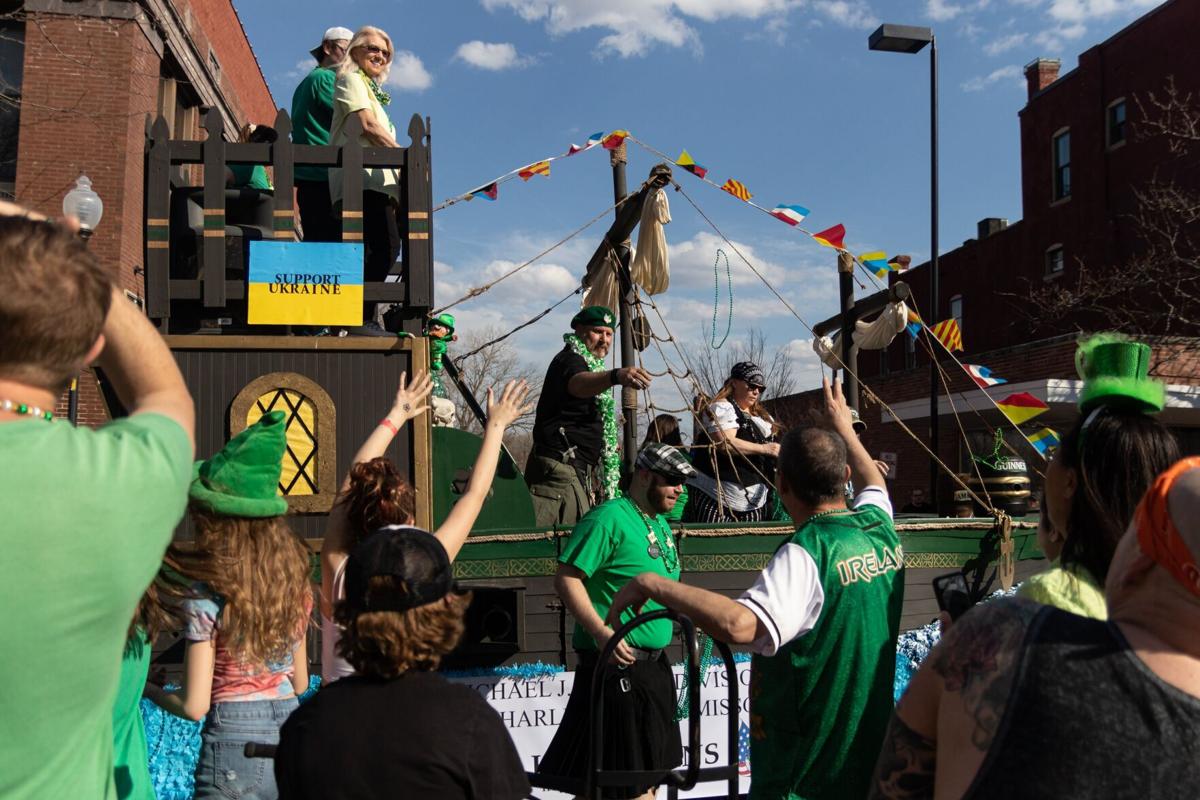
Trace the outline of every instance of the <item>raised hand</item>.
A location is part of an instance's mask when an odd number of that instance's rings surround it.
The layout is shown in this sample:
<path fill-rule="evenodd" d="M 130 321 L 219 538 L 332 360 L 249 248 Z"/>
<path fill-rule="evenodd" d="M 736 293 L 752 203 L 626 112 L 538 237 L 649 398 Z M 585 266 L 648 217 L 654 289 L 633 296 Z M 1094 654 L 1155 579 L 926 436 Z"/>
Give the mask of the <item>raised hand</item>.
<path fill-rule="evenodd" d="M 505 429 L 522 416 L 530 412 L 533 408 L 532 403 L 526 403 L 530 389 L 526 380 L 510 380 L 502 390 L 499 399 L 495 398 L 493 390 L 489 387 L 487 395 L 487 417 L 490 424 L 496 424 Z"/>
<path fill-rule="evenodd" d="M 411 384 L 407 382 L 407 372 L 402 372 L 398 388 L 392 408 L 388 415 L 388 419 L 398 427 L 423 413 L 429 406 L 422 402 L 428 397 L 432 389 L 432 382 L 427 372 L 419 372 L 415 374 Z"/>
<path fill-rule="evenodd" d="M 832 384 L 826 376 L 822 382 L 824 398 L 824 412 L 832 426 L 836 430 L 848 440 L 855 435 L 853 429 L 853 419 L 848 405 L 843 394 L 841 382 L 835 379 Z"/>

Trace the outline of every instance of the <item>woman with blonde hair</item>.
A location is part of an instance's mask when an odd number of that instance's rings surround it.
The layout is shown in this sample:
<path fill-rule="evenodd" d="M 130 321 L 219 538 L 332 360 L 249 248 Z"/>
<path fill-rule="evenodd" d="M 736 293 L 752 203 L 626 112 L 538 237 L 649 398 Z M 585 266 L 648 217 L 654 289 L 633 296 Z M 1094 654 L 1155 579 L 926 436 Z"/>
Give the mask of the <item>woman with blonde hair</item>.
<path fill-rule="evenodd" d="M 172 714 L 195 721 L 205 720 L 193 796 L 198 799 L 237 797 L 271 800 L 278 796 L 273 774 L 262 762 L 246 758 L 242 751 L 247 742 L 276 743 L 280 726 L 297 706 L 297 695 L 307 689 L 306 628 L 312 605 L 308 547 L 286 524 L 287 501 L 277 494 L 285 443 L 285 413 L 273 410 L 235 437 L 211 459 L 198 463 L 189 494 L 195 537 L 189 548 L 174 545 L 167 551 L 166 566 L 190 582 L 190 590 L 181 607 L 187 641 L 182 688 L 169 692 L 148 684 L 145 696 Z"/>
<path fill-rule="evenodd" d="M 687 481 L 693 489 L 683 513 L 683 521 L 709 523 L 760 521 L 764 518 L 780 446 L 777 440 L 781 428 L 759 401 L 766 384 L 761 368 L 752 361 L 735 363 L 721 390 L 707 403 L 702 397 L 697 404 L 693 442 L 692 463 L 700 473 Z"/>
<path fill-rule="evenodd" d="M 398 148 L 395 129 L 386 111 L 391 99 L 383 88 L 388 76 L 393 56 L 392 42 L 387 33 L 378 28 L 367 26 L 360 29 L 351 40 L 343 58 L 337 66 L 330 143 L 340 147 L 350 142 L 345 127 L 351 116 L 356 116 L 363 127 L 358 142 L 365 147 Z M 387 167 L 366 167 L 363 171 L 363 198 L 362 205 L 363 239 L 365 248 L 364 277 L 367 281 L 382 282 L 389 274 L 401 250 L 401 240 L 396 212 L 399 204 L 399 170 Z M 342 174 L 339 168 L 330 170 L 329 180 L 331 200 L 335 207 L 340 207 L 343 201 Z M 364 304 L 364 327 L 355 333 L 371 335 L 387 335 L 374 321 L 374 302 Z"/>

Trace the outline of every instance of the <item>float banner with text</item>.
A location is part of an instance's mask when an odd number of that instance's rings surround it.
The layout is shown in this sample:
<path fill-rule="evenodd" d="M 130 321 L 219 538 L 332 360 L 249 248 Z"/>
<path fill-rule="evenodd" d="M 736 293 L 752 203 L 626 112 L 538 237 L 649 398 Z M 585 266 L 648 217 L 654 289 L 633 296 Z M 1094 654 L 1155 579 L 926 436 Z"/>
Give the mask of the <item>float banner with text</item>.
<path fill-rule="evenodd" d="M 574 683 L 574 672 L 558 672 L 553 674 L 526 679 L 507 677 L 452 677 L 452 681 L 469 686 L 483 696 L 501 717 L 513 740 L 526 770 L 534 772 L 559 726 Z M 702 679 L 701 694 L 701 766 L 710 767 L 728 763 L 728 679 L 723 663 L 711 667 Z M 749 692 L 750 662 L 736 664 L 738 684 L 738 740 L 739 793 L 748 792 L 751 774 L 749 755 Z M 678 794 L 682 798 L 726 797 L 724 783 L 701 783 L 691 791 Z M 538 789 L 534 794 L 544 800 L 571 800 L 569 795 Z M 673 668 L 677 697 L 683 686 L 683 667 L 678 664 Z M 681 738 L 684 744 L 683 763 L 686 764 L 687 720 L 680 721 Z M 665 798 L 665 788 L 658 793 Z"/>
<path fill-rule="evenodd" d="M 363 321 L 363 245 L 359 243 L 318 243 L 251 241 L 249 257 L 248 323 L 253 324 L 359 326 Z"/>

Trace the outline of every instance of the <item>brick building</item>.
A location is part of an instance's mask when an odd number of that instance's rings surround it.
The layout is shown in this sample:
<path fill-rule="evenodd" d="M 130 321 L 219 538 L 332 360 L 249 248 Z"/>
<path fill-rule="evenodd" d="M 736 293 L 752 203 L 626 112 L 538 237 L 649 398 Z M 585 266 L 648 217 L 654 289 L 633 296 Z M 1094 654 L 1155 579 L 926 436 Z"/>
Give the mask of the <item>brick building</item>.
<path fill-rule="evenodd" d="M 244 122 L 272 122 L 277 109 L 231 0 L 26 0 L 14 11 L 0 16 L 0 167 L 0 194 L 49 214 L 61 214 L 62 199 L 82 172 L 88 175 L 104 203 L 104 216 L 89 244 L 101 259 L 118 267 L 121 283 L 133 300 L 143 296 L 144 231 L 143 183 L 146 119 L 163 113 L 175 138 L 198 139 L 201 109 L 218 108 L 223 119 L 225 139 L 233 140 Z M 80 421 L 95 423 L 106 415 L 93 377 L 81 380 Z"/>
<path fill-rule="evenodd" d="M 1145 135 L 1142 111 L 1152 91 L 1161 97 L 1169 79 L 1200 110 L 1200 51 L 1192 45 L 1200 34 L 1200 3 L 1170 0 L 1079 57 L 1079 67 L 1061 76 L 1059 61 L 1037 58 L 1026 67 L 1028 102 L 1019 113 L 1022 162 L 1022 219 L 1012 224 L 1000 219 L 981 220 L 975 237 L 939 258 L 939 319 L 956 318 L 960 321 L 965 352 L 957 354 L 962 362 L 983 365 L 1009 383 L 987 390 L 995 400 L 1024 390 L 1045 401 L 1051 409 L 1023 427 L 1029 433 L 1046 425 L 1062 433 L 1073 422 L 1079 388 L 1073 355 L 1079 332 L 1106 329 L 1103 310 L 1081 309 L 1070 317 L 1030 319 L 1029 296 L 1050 286 L 1076 287 L 1082 267 L 1120 279 L 1122 267 L 1144 247 L 1138 224 L 1129 217 L 1138 203 L 1134 192 L 1156 178 L 1200 193 L 1200 165 L 1196 150 L 1182 158 L 1171 152 L 1165 137 Z M 893 496 L 904 503 L 913 489 L 929 486 L 929 457 L 897 423 L 897 419 L 928 442 L 930 364 L 922 344 L 902 333 L 886 351 L 864 351 L 858 355 L 858 371 L 864 383 L 896 413 L 888 414 L 864 391 L 861 410 L 870 427 L 862 438 L 872 452 L 894 462 Z M 939 400 L 939 457 L 961 473 L 969 466 L 969 452 L 991 453 L 993 430 L 1008 427 L 1006 439 L 1025 454 L 1031 467 L 1042 468 L 1041 460 L 954 362 L 938 351 L 951 383 Z M 1177 433 L 1186 451 L 1200 454 L 1200 331 L 1168 326 L 1165 313 L 1160 321 L 1148 316 L 1146 332 L 1171 336 L 1142 337 L 1156 344 L 1153 373 L 1168 384 L 1168 406 L 1160 418 Z M 927 324 L 928 285 L 928 263 L 889 277 L 907 282 Z M 815 402 L 812 392 L 776 401 L 782 410 Z"/>

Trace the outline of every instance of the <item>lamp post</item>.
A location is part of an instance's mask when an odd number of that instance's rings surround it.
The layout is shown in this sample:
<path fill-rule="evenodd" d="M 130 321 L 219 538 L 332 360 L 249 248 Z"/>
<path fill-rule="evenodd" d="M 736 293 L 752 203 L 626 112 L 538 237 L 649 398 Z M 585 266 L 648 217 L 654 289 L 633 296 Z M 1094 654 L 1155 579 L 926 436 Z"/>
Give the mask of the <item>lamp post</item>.
<path fill-rule="evenodd" d="M 103 203 L 100 197 L 91 187 L 91 180 L 82 173 L 77 179 L 76 184 L 63 199 L 63 214 L 78 219 L 80 226 L 79 236 L 87 243 L 103 216 Z M 76 424 L 78 413 L 78 375 L 71 380 L 68 392 L 68 419 L 71 424 Z"/>
<path fill-rule="evenodd" d="M 869 36 L 869 50 L 915 54 L 930 44 L 930 174 L 931 178 L 930 267 L 930 297 L 926 312 L 933 323 L 938 321 L 938 145 L 937 59 L 936 39 L 931 28 L 888 24 L 883 24 Z M 937 357 L 931 355 L 935 352 L 931 347 L 930 382 L 930 449 L 935 454 L 930 461 L 930 497 L 936 511 L 939 505 L 938 488 L 938 389 L 939 385 Z"/>

